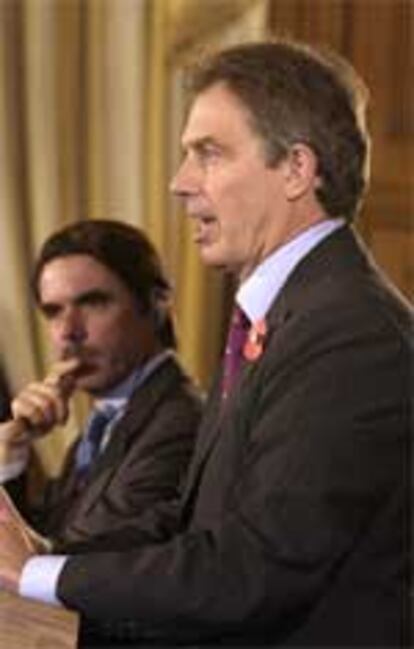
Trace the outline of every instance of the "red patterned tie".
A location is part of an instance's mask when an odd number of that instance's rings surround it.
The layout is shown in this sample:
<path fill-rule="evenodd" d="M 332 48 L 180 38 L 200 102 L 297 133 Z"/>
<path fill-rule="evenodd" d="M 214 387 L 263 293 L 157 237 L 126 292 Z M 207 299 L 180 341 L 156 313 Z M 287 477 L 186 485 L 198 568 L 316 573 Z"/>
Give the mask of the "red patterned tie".
<path fill-rule="evenodd" d="M 226 400 L 237 377 L 239 371 L 242 358 L 243 347 L 246 340 L 250 323 L 247 317 L 238 305 L 235 305 L 231 319 L 228 334 L 223 365 L 223 370 L 221 392 L 223 402 Z"/>

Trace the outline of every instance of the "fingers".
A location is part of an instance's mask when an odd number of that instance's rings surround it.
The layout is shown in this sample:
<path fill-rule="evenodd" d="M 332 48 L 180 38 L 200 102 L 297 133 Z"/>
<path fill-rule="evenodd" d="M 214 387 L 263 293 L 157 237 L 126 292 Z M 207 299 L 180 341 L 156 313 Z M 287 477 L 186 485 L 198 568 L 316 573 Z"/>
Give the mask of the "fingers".
<path fill-rule="evenodd" d="M 71 357 L 71 358 L 59 361 L 54 364 L 44 380 L 44 384 L 58 389 L 64 392 L 70 392 L 74 389 L 76 371 L 80 368 L 81 361 L 79 357 Z"/>
<path fill-rule="evenodd" d="M 47 385 L 43 383 L 32 383 L 27 386 L 12 402 L 11 406 L 14 419 L 19 420 L 23 420 L 30 428 L 39 429 L 44 432 L 48 430 L 56 424 L 65 422 L 67 414 L 67 402 L 62 397 L 58 389 Z"/>
<path fill-rule="evenodd" d="M 66 421 L 68 414 L 68 401 L 75 386 L 75 374 L 81 362 L 78 358 L 71 358 L 54 364 L 50 371 L 42 382 L 34 382 L 25 387 L 21 392 L 12 402 L 11 407 L 14 420 L 24 422 L 27 428 L 33 429 L 37 432 L 47 432 L 57 424 L 61 424 Z"/>

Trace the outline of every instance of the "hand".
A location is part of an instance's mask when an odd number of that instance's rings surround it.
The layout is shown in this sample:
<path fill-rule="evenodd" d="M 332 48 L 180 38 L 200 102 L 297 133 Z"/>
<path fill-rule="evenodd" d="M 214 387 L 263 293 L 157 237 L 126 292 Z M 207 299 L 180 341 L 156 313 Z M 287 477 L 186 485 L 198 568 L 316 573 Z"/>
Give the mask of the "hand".
<path fill-rule="evenodd" d="M 0 488 L 0 587 L 11 592 L 18 592 L 21 575 L 24 566 L 27 560 L 36 553 L 36 546 L 22 519 L 15 509 L 4 490 Z"/>
<path fill-rule="evenodd" d="M 55 363 L 48 374 L 42 382 L 35 382 L 28 385 L 12 402 L 11 407 L 14 420 L 22 425 L 31 433 L 44 434 L 50 431 L 55 425 L 65 423 L 68 416 L 68 403 L 75 386 L 75 374 L 80 365 L 80 358 L 72 358 Z"/>

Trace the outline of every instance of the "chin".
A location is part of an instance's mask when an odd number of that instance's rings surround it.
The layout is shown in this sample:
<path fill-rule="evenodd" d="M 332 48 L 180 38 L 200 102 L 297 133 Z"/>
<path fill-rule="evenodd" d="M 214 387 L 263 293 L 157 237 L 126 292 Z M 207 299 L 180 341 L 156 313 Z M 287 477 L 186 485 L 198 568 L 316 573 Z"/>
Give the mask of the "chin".
<path fill-rule="evenodd" d="M 221 255 L 213 250 L 206 249 L 202 249 L 200 255 L 203 263 L 209 266 L 216 268 L 222 268 L 227 266 L 227 263 L 225 259 L 223 259 L 223 255 Z"/>
<path fill-rule="evenodd" d="M 109 381 L 103 377 L 95 376 L 90 375 L 80 378 L 77 382 L 77 388 L 83 391 L 88 392 L 92 394 L 98 394 L 104 392 L 110 388 Z"/>
<path fill-rule="evenodd" d="M 213 254 L 207 254 L 201 256 L 203 263 L 210 268 L 222 271 L 226 273 L 233 274 L 238 274 L 239 267 L 235 264 L 229 260 L 229 258 L 223 255 Z"/>

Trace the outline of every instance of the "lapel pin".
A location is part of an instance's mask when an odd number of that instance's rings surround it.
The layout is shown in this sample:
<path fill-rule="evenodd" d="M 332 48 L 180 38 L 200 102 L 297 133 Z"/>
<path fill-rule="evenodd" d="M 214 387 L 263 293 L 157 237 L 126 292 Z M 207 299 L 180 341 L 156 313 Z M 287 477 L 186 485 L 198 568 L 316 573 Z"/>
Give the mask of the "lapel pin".
<path fill-rule="evenodd" d="M 267 325 L 265 319 L 260 319 L 253 323 L 249 330 L 243 350 L 243 355 L 246 360 L 251 361 L 255 361 L 262 356 L 264 341 L 267 331 Z"/>

